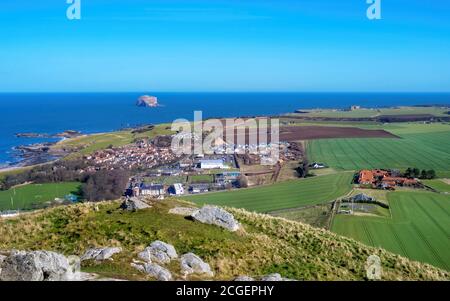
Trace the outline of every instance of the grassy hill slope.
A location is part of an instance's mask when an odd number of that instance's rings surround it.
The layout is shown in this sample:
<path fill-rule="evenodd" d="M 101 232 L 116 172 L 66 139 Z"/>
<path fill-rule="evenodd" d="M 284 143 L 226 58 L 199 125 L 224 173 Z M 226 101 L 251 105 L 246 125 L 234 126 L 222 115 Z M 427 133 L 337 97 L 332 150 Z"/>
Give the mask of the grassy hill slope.
<path fill-rule="evenodd" d="M 365 263 L 368 255 L 377 254 L 381 259 L 384 279 L 397 280 L 450 279 L 450 274 L 429 265 L 418 263 L 380 249 L 368 247 L 351 239 L 342 237 L 327 231 L 314 228 L 307 225 L 282 219 L 231 208 L 227 209 L 236 217 L 243 226 L 242 230 L 232 233 L 217 227 L 198 223 L 177 215 L 168 214 L 168 210 L 175 206 L 195 206 L 192 204 L 168 199 L 150 208 L 136 212 L 125 212 L 119 209 L 119 202 L 106 202 L 98 204 L 98 210 L 94 210 L 94 204 L 81 204 L 49 209 L 12 219 L 0 220 L 0 249 L 44 249 L 57 251 L 66 254 L 82 254 L 88 247 L 101 246 L 121 246 L 125 251 L 114 256 L 114 260 L 106 263 L 83 266 L 84 270 L 98 273 L 104 276 L 128 279 L 146 279 L 146 276 L 129 267 L 132 259 L 137 257 L 137 253 L 153 241 L 159 239 L 174 245 L 179 253 L 194 252 L 210 264 L 216 275 L 214 279 L 228 280 L 239 275 L 257 276 L 278 271 L 284 277 L 308 280 L 365 280 Z M 175 262 L 169 266 L 176 279 L 179 277 L 179 266 Z"/>

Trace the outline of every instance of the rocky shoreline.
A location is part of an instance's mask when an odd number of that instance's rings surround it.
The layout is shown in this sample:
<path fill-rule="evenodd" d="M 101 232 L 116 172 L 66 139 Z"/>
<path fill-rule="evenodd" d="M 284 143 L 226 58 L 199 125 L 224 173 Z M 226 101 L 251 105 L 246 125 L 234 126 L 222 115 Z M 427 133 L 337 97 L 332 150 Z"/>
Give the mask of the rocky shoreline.
<path fill-rule="evenodd" d="M 15 136 L 19 138 L 69 138 L 73 138 L 82 135 L 82 133 L 78 131 L 72 130 L 66 130 L 66 131 L 59 133 L 54 134 L 40 133 L 16 133 Z"/>

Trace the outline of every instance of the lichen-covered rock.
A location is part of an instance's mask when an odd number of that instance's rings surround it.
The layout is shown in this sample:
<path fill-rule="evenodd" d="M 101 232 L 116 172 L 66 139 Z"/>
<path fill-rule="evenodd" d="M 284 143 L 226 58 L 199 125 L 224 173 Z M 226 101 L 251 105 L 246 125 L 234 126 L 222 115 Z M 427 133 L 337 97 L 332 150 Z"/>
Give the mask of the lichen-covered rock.
<path fill-rule="evenodd" d="M 239 276 L 235 278 L 234 281 L 246 282 L 247 281 L 255 281 L 255 279 L 251 277 L 247 276 Z"/>
<path fill-rule="evenodd" d="M 206 275 L 211 277 L 214 275 L 210 268 L 209 264 L 206 263 L 196 255 L 192 253 L 188 253 L 181 256 L 180 264 L 182 273 L 186 276 L 186 275 L 193 274 Z"/>
<path fill-rule="evenodd" d="M 190 216 L 199 209 L 195 208 L 185 207 L 175 207 L 169 210 L 170 215 L 171 214 L 173 214 L 185 216 Z"/>
<path fill-rule="evenodd" d="M 101 261 L 108 259 L 112 259 L 111 257 L 115 254 L 122 252 L 122 248 L 118 247 L 109 247 L 105 248 L 95 248 L 87 250 L 83 256 L 81 258 L 82 261 L 86 260 L 90 260 Z"/>
<path fill-rule="evenodd" d="M 172 276 L 169 270 L 166 269 L 157 264 L 153 263 L 149 263 L 141 264 L 131 263 L 131 266 L 137 269 L 142 272 L 147 274 L 150 276 L 155 278 L 160 281 L 170 281 L 172 280 Z"/>
<path fill-rule="evenodd" d="M 177 258 L 178 255 L 174 247 L 171 245 L 161 241 L 155 241 L 137 255 L 139 258 L 149 263 L 153 261 L 160 263 L 169 263 L 173 259 Z"/>
<path fill-rule="evenodd" d="M 262 281 L 295 281 L 295 280 L 287 278 L 283 278 L 279 273 L 274 273 L 262 277 L 261 280 Z"/>
<path fill-rule="evenodd" d="M 131 211 L 135 211 L 148 208 L 152 207 L 143 201 L 135 197 L 131 197 L 133 198 L 128 198 L 121 204 L 121 208 L 125 210 Z"/>
<path fill-rule="evenodd" d="M 272 273 L 274 274 L 270 274 L 262 277 L 261 280 L 262 281 L 283 281 L 283 279 L 280 274 L 276 273 Z"/>
<path fill-rule="evenodd" d="M 9 256 L 3 259 L 3 263 L 1 264 L 0 279 L 2 281 L 56 281 L 77 280 L 77 273 L 70 264 L 68 259 L 63 255 L 54 252 L 46 251 L 34 251 L 30 252 L 22 251 L 13 251 Z"/>
<path fill-rule="evenodd" d="M 193 219 L 203 223 L 215 225 L 226 229 L 233 232 L 238 230 L 240 226 L 238 222 L 237 222 L 232 214 L 218 207 L 214 206 L 207 206 L 209 205 L 203 207 L 199 210 L 195 211 L 191 216 Z"/>

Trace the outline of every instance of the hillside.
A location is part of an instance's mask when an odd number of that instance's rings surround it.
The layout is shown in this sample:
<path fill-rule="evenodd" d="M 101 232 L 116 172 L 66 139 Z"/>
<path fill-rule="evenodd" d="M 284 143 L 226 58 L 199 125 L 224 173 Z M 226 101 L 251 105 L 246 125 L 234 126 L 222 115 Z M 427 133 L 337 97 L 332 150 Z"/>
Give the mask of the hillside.
<path fill-rule="evenodd" d="M 314 228 L 307 225 L 282 219 L 249 212 L 242 209 L 227 208 L 244 227 L 240 230 L 233 233 L 215 226 L 198 223 L 181 216 L 168 213 L 169 209 L 178 206 L 196 206 L 191 203 L 167 199 L 165 201 L 153 204 L 153 208 L 132 212 L 122 211 L 119 207 L 119 202 L 106 202 L 95 204 L 80 204 L 43 210 L 12 219 L 0 220 L 0 249 L 52 250 L 68 255 L 74 254 L 81 255 L 89 247 L 121 246 L 124 252 L 114 255 L 114 260 L 98 264 L 91 263 L 83 265 L 83 270 L 97 273 L 105 277 L 129 279 L 147 279 L 145 275 L 132 268 L 130 264 L 137 254 L 156 239 L 172 244 L 180 254 L 193 252 L 210 264 L 215 274 L 215 279 L 229 280 L 240 275 L 258 276 L 270 273 L 279 273 L 284 277 L 302 280 L 365 280 L 365 263 L 368 255 L 377 254 L 381 259 L 383 272 L 382 278 L 386 280 L 450 280 L 450 274 L 429 265 L 418 263 L 380 249 L 368 247 L 351 239 L 342 237 L 327 231 Z M 179 276 L 179 266 L 170 264 L 169 268 L 177 280 Z"/>

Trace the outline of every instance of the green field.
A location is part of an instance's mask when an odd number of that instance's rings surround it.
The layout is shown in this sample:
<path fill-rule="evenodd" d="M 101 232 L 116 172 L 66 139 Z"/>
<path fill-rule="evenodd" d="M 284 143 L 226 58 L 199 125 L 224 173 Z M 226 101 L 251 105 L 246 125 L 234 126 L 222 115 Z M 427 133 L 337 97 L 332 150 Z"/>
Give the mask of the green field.
<path fill-rule="evenodd" d="M 422 182 L 426 185 L 440 192 L 444 192 L 450 193 L 450 185 L 446 183 L 441 180 L 437 179 L 438 180 L 423 180 Z"/>
<path fill-rule="evenodd" d="M 188 182 L 192 184 L 197 183 L 212 183 L 214 179 L 214 176 L 210 174 L 206 174 L 202 175 L 194 175 L 188 176 Z"/>
<path fill-rule="evenodd" d="M 156 126 L 151 130 L 140 133 L 132 133 L 132 130 L 128 130 L 97 134 L 87 135 L 69 139 L 67 139 L 58 143 L 53 147 L 57 148 L 68 147 L 79 149 L 80 150 L 70 155 L 69 158 L 73 158 L 79 155 L 84 155 L 92 153 L 98 150 L 105 149 L 110 146 L 117 147 L 123 146 L 132 143 L 134 140 L 142 138 L 149 138 L 151 139 L 159 135 L 169 135 L 173 133 L 170 129 L 170 124 L 161 124 Z"/>
<path fill-rule="evenodd" d="M 335 169 L 342 170 L 357 170 L 367 168 L 392 168 L 405 169 L 409 167 L 416 167 L 420 169 L 433 169 L 437 171 L 439 175 L 445 176 L 450 169 L 450 126 L 441 124 L 433 125 L 406 124 L 402 125 L 389 125 L 385 127 L 394 134 L 398 135 L 401 139 L 389 138 L 357 138 L 313 140 L 308 142 L 308 154 L 310 161 L 322 162 Z"/>
<path fill-rule="evenodd" d="M 62 198 L 69 193 L 76 194 L 80 186 L 80 183 L 74 182 L 64 182 L 62 183 L 30 184 L 4 191 L 0 191 L 0 210 L 15 210 L 19 209 L 23 210 L 32 209 L 40 206 L 47 202 L 52 201 L 56 198 Z"/>
<path fill-rule="evenodd" d="M 400 107 L 398 108 L 392 108 L 370 109 L 363 109 L 365 108 L 350 111 L 346 111 L 329 109 L 303 110 L 301 110 L 307 113 L 303 113 L 297 114 L 298 116 L 315 117 L 344 118 L 359 118 L 376 117 L 382 115 L 409 115 L 424 114 L 428 114 L 436 116 L 449 116 L 444 112 L 448 112 L 448 108 L 431 107 Z"/>
<path fill-rule="evenodd" d="M 392 218 L 342 215 L 337 215 L 333 222 L 332 230 L 339 234 L 353 238 L 371 246 L 381 247 L 393 252 L 415 260 L 432 264 L 443 269 L 450 270 L 450 196 L 428 192 L 389 192 L 388 197 Z"/>
<path fill-rule="evenodd" d="M 221 205 L 240 208 L 258 212 L 267 212 L 275 210 L 293 208 L 308 205 L 312 205 L 334 200 L 334 199 L 344 195 L 351 190 L 351 181 L 354 174 L 347 172 L 332 175 L 320 176 L 304 179 L 287 181 L 278 183 L 271 185 L 225 192 L 212 193 L 199 195 L 186 196 L 184 199 L 200 204 L 208 204 Z"/>

